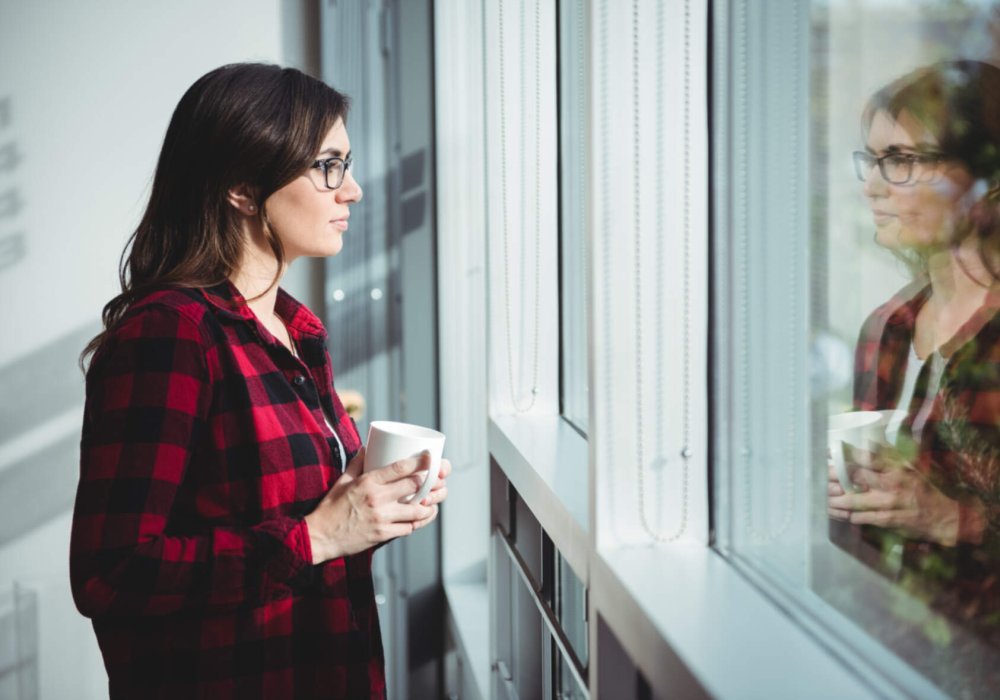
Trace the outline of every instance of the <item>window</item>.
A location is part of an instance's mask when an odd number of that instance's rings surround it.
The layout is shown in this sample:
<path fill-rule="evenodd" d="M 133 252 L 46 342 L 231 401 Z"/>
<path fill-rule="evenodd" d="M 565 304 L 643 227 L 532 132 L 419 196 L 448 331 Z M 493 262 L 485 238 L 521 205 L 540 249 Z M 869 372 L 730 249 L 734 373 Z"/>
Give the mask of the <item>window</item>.
<path fill-rule="evenodd" d="M 707 135 L 705 37 L 704 3 L 635 2 L 624 5 L 609 1 L 594 4 L 592 22 L 593 103 L 591 147 L 595 165 L 590 188 L 593 291 L 593 391 L 597 398 L 590 431 L 594 469 L 595 521 L 599 547 L 636 543 L 706 542 L 708 529 L 707 492 L 707 331 Z"/>
<path fill-rule="evenodd" d="M 853 665 L 871 670 L 865 679 L 884 694 L 979 696 L 1000 684 L 1000 563 L 993 537 L 1000 486 L 1000 378 L 996 369 L 1000 343 L 996 236 L 1000 236 L 1000 206 L 995 195 L 1000 167 L 1000 18 L 996 2 L 825 1 L 771 5 L 722 4 L 715 22 L 716 77 L 713 175 L 714 213 L 716 495 L 718 548 L 794 609 L 804 625 L 819 626 Z"/>
<path fill-rule="evenodd" d="M 553 3 L 499 0 L 484 5 L 485 24 L 496 29 L 495 41 L 490 41 L 484 54 L 486 146 L 485 150 L 488 257 L 491 272 L 488 311 L 491 325 L 490 344 L 490 414 L 519 417 L 559 415 L 558 356 L 559 339 L 557 222 L 558 218 L 558 147 L 556 141 L 555 11 Z"/>
<path fill-rule="evenodd" d="M 587 337 L 587 296 L 591 288 L 586 275 L 589 257 L 587 247 L 587 200 L 588 174 L 587 121 L 586 8 L 583 0 L 562 0 L 558 3 L 559 41 L 560 224 L 561 328 L 561 387 L 563 416 L 583 432 L 587 433 L 589 395 Z"/>

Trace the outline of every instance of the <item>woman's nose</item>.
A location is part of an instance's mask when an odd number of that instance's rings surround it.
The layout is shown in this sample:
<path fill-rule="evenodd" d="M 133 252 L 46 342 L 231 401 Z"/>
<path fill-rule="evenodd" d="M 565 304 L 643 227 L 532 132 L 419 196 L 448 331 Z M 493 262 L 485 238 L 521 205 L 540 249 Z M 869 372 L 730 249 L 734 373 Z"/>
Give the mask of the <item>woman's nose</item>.
<path fill-rule="evenodd" d="M 353 173 L 349 170 L 345 174 L 343 183 L 336 191 L 338 200 L 343 203 L 357 203 L 363 198 L 363 190 L 354 178 Z"/>
<path fill-rule="evenodd" d="M 885 196 L 888 192 L 888 184 L 882 176 L 879 167 L 872 167 L 867 177 L 863 182 L 863 191 L 866 196 L 870 197 Z"/>

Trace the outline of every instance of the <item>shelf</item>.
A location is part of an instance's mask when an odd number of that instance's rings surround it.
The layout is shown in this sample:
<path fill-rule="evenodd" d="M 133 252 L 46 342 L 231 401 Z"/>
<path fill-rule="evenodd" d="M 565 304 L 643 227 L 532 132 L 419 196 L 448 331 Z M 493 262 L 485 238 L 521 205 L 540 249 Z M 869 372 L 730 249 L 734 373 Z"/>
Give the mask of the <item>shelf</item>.
<path fill-rule="evenodd" d="M 590 549 L 588 504 L 588 447 L 585 439 L 560 416 L 504 415 L 491 417 L 488 436 L 489 451 L 574 572 L 586 584 L 589 580 L 588 560 Z"/>

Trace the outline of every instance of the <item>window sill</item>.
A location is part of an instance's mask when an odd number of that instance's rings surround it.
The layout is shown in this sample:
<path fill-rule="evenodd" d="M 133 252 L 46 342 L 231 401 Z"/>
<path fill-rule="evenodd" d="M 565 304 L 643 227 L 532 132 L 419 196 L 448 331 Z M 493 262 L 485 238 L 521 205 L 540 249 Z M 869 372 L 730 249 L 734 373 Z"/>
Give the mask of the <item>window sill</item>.
<path fill-rule="evenodd" d="M 489 420 L 488 447 L 491 454 L 573 571 L 585 584 L 588 580 L 588 561 L 590 549 L 588 486 L 588 445 L 586 440 L 560 416 L 514 415 L 495 415 Z"/>
<path fill-rule="evenodd" d="M 804 629 L 774 605 L 721 556 L 704 546 L 676 546 L 668 547 L 633 547 L 604 551 L 591 564 L 593 604 L 655 690 L 654 695 L 669 692 L 680 697 L 745 698 L 748 687 L 766 697 L 876 698 L 879 693 L 845 666 Z"/>
<path fill-rule="evenodd" d="M 457 643 L 464 662 L 464 667 L 472 676 L 480 697 L 489 698 L 490 665 L 489 656 L 489 595 L 487 581 L 461 583 L 444 582 L 445 594 L 455 629 Z"/>

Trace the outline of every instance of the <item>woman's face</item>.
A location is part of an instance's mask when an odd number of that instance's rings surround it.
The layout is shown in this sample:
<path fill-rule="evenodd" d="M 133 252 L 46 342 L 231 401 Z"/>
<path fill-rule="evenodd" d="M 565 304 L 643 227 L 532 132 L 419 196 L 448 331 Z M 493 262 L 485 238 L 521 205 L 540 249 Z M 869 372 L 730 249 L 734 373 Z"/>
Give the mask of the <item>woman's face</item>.
<path fill-rule="evenodd" d="M 968 212 L 967 195 L 973 184 L 973 177 L 965 166 L 953 159 L 915 164 L 911 180 L 904 184 L 892 184 L 883 178 L 878 167 L 873 167 L 863 185 L 864 195 L 872 211 L 876 230 L 876 241 L 887 248 L 931 251 L 949 246 L 956 223 Z M 937 141 L 921 123 L 903 110 L 895 120 L 882 110 L 875 114 L 870 126 L 866 149 L 877 158 L 892 152 L 917 154 L 938 151 Z"/>
<path fill-rule="evenodd" d="M 265 202 L 266 212 L 272 228 L 283 244 L 287 262 L 303 256 L 321 257 L 337 255 L 343 246 L 343 235 L 348 229 L 349 206 L 361 200 L 362 192 L 351 171 L 347 171 L 340 187 L 334 190 L 327 189 L 322 170 L 311 168 L 271 195 Z M 350 143 L 343 121 L 338 119 L 325 138 L 316 159 L 321 160 L 337 157 L 346 159 L 350 153 Z"/>

